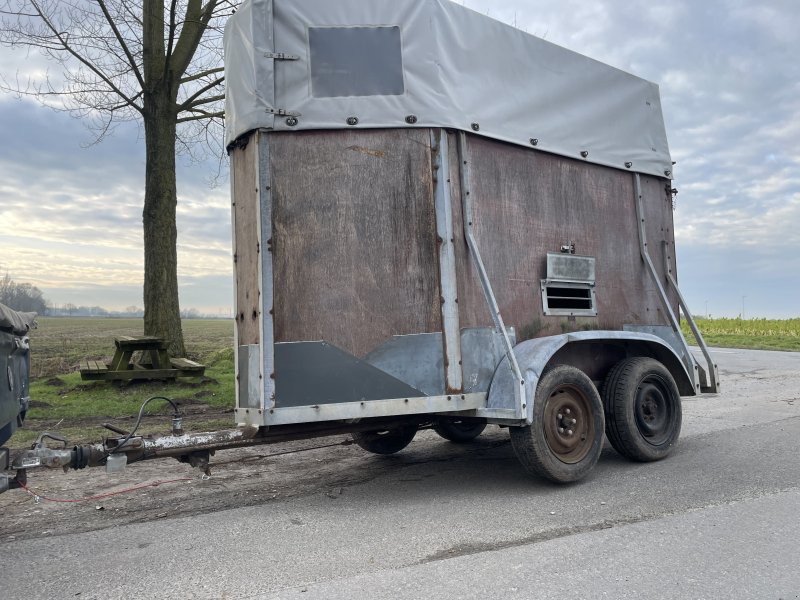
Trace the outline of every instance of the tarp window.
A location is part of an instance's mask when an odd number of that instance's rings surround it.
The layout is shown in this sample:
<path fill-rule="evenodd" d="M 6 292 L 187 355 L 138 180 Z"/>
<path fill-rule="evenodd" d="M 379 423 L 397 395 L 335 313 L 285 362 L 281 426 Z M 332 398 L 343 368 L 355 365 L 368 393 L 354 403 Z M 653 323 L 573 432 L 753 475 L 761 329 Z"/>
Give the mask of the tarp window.
<path fill-rule="evenodd" d="M 388 95 L 401 95 L 405 92 L 404 85 L 400 27 L 309 27 L 309 36 L 312 96 L 317 97 L 338 97 Z"/>

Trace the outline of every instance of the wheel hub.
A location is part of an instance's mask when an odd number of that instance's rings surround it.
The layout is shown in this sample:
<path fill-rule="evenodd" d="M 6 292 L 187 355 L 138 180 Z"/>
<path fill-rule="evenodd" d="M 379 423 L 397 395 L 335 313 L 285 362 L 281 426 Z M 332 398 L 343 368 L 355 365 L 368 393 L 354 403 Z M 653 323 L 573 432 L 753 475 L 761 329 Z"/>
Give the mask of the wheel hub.
<path fill-rule="evenodd" d="M 592 418 L 589 400 L 578 390 L 570 386 L 559 387 L 546 401 L 544 430 L 547 443 L 550 448 L 562 462 L 573 464 L 578 462 L 585 457 L 591 448 L 594 431 L 594 422 Z"/>
<path fill-rule="evenodd" d="M 657 445 L 663 442 L 670 434 L 671 410 L 664 388 L 655 380 L 648 380 L 642 382 L 637 390 L 634 407 L 636 424 L 641 434 L 651 443 Z"/>

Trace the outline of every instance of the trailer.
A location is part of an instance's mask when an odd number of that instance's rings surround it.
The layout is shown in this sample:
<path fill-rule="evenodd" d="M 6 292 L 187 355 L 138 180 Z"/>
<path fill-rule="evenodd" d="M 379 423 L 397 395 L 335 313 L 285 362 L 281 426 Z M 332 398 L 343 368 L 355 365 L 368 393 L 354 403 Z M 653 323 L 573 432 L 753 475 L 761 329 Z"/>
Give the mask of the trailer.
<path fill-rule="evenodd" d="M 718 391 L 718 371 L 707 354 L 704 368 L 695 360 L 679 327 L 679 306 L 690 316 L 676 284 L 671 162 L 656 85 L 549 43 L 446 0 L 339 0 L 250 0 L 231 18 L 226 32 L 227 132 L 231 163 L 236 296 L 237 421 L 261 428 L 288 425 L 375 423 L 374 430 L 354 433 L 356 443 L 375 453 L 398 452 L 411 441 L 420 423 L 431 422 L 438 433 L 457 442 L 471 439 L 489 422 L 508 427 L 516 454 L 526 469 L 555 481 L 572 481 L 584 476 L 597 462 L 605 430 L 616 450 L 637 461 L 666 457 L 679 438 L 682 396 Z M 378 418 L 408 419 L 405 425 L 381 426 Z"/>
<path fill-rule="evenodd" d="M 489 423 L 508 428 L 514 452 L 527 471 L 555 482 L 574 482 L 589 473 L 599 458 L 605 434 L 615 449 L 636 462 L 662 459 L 674 448 L 681 430 L 681 397 L 719 391 L 719 375 L 677 286 L 673 220 L 673 172 L 657 85 L 535 37 L 446 0 L 246 0 L 229 21 L 225 31 L 226 141 L 230 158 L 235 287 L 236 430 L 186 436 L 177 425 L 174 435 L 152 440 L 129 435 L 54 455 L 40 448 L 28 454 L 28 461 L 75 467 L 171 455 L 206 469 L 210 450 L 348 432 L 365 451 L 386 455 L 403 450 L 423 427 L 459 444 L 476 438 Z M 682 309 L 700 344 L 705 363 L 697 361 L 679 327 Z"/>

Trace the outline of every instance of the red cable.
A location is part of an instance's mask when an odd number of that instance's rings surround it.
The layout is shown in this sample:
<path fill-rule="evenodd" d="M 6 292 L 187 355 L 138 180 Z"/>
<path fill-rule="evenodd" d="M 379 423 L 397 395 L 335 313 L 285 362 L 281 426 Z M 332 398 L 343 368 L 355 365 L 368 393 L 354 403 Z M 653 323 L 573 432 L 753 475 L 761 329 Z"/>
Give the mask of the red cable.
<path fill-rule="evenodd" d="M 52 498 L 39 494 L 30 488 L 19 482 L 20 487 L 24 489 L 35 497 L 47 501 L 63 503 L 74 503 L 97 500 L 142 489 L 159 486 L 165 484 L 175 483 L 183 481 L 192 481 L 194 478 L 177 478 L 179 479 L 162 480 L 125 489 L 107 493 L 78 499 L 66 499 Z"/>

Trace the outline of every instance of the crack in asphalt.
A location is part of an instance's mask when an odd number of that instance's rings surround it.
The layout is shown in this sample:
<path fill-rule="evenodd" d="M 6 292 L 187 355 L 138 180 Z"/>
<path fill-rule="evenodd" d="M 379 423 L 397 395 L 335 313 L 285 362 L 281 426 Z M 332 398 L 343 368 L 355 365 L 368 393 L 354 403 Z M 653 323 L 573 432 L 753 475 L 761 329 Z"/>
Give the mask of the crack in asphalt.
<path fill-rule="evenodd" d="M 723 506 L 729 506 L 769 496 L 773 496 L 798 490 L 797 485 L 778 489 L 721 502 L 711 503 L 678 511 L 669 511 L 658 513 L 653 513 L 616 519 L 607 519 L 594 523 L 570 527 L 561 527 L 535 533 L 515 539 L 499 542 L 475 543 L 458 544 L 450 548 L 433 553 L 420 560 L 410 564 L 409 566 L 426 564 L 454 558 L 513 548 L 550 541 L 556 539 L 604 530 L 615 527 L 655 521 L 677 515 L 686 514 Z"/>

